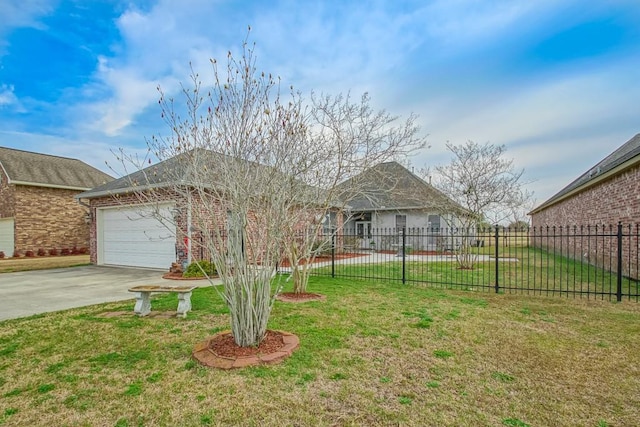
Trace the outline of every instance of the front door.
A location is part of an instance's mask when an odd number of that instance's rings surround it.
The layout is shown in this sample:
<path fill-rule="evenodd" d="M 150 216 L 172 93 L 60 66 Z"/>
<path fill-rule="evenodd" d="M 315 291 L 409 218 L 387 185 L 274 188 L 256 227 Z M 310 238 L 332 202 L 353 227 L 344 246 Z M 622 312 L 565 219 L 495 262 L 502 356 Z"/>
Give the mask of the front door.
<path fill-rule="evenodd" d="M 369 248 L 369 242 L 372 238 L 371 229 L 371 221 L 360 221 L 356 223 L 356 234 L 358 238 L 360 248 Z"/>

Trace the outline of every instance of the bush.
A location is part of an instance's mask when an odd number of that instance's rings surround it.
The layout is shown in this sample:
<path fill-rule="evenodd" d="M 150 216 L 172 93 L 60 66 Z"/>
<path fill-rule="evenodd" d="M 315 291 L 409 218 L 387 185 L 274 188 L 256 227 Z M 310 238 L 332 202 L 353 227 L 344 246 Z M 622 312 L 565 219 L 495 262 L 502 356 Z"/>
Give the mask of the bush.
<path fill-rule="evenodd" d="M 40 256 L 44 256 L 46 255 L 46 251 L 44 249 L 40 248 L 39 248 L 37 252 L 37 255 Z"/>
<path fill-rule="evenodd" d="M 78 249 L 78 253 L 84 255 L 88 254 L 89 253 L 89 249 L 86 247 L 82 247 Z"/>
<path fill-rule="evenodd" d="M 58 254 L 58 250 L 55 248 L 53 248 L 49 250 L 48 253 L 51 256 L 57 256 Z"/>
<path fill-rule="evenodd" d="M 216 269 L 214 263 L 205 260 L 201 260 L 189 264 L 183 274 L 183 277 L 205 277 L 203 271 L 210 277 L 216 275 Z"/>
<path fill-rule="evenodd" d="M 67 248 L 63 248 L 60 252 L 61 255 L 70 255 L 70 250 Z"/>
<path fill-rule="evenodd" d="M 13 252 L 13 257 L 15 258 L 19 258 L 20 256 L 19 250 L 18 252 L 17 250 Z"/>
<path fill-rule="evenodd" d="M 30 258 L 35 257 L 35 253 L 31 250 L 27 250 L 25 253 L 25 257 L 29 257 Z"/>
<path fill-rule="evenodd" d="M 5 253 L 2 251 L 0 251 L 0 259 L 4 259 L 5 257 Z"/>

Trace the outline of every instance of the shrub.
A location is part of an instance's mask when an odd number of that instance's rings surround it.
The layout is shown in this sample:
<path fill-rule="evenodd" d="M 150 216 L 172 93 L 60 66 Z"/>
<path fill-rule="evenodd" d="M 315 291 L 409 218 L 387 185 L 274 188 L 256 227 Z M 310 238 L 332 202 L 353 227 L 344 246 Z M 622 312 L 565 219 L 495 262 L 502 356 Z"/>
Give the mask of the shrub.
<path fill-rule="evenodd" d="M 184 272 L 182 277 L 205 277 L 204 271 L 210 277 L 216 274 L 216 269 L 214 263 L 204 260 L 200 260 L 202 261 L 197 261 L 190 264 L 188 266 Z"/>
<path fill-rule="evenodd" d="M 63 248 L 62 250 L 61 248 L 60 254 L 63 255 L 70 255 L 70 250 L 67 248 Z"/>
<path fill-rule="evenodd" d="M 2 251 L 0 251 L 0 259 L 4 259 L 5 257 L 5 253 Z"/>
<path fill-rule="evenodd" d="M 53 248 L 49 250 L 48 253 L 51 256 L 57 256 L 58 254 L 58 250 L 55 248 Z"/>
<path fill-rule="evenodd" d="M 31 250 L 27 250 L 25 253 L 25 257 L 30 257 L 28 258 L 35 257 L 35 253 Z"/>
<path fill-rule="evenodd" d="M 15 250 L 13 253 L 13 257 L 15 258 L 19 258 L 20 256 L 20 255 L 19 251 Z"/>
<path fill-rule="evenodd" d="M 72 255 L 76 255 L 80 254 L 80 251 L 75 244 L 71 250 L 71 253 Z"/>
<path fill-rule="evenodd" d="M 37 255 L 40 256 L 44 256 L 46 255 L 46 251 L 42 248 L 39 248 L 37 252 Z"/>
<path fill-rule="evenodd" d="M 78 253 L 84 255 L 89 253 L 89 249 L 86 247 L 81 247 L 80 249 L 79 247 Z"/>

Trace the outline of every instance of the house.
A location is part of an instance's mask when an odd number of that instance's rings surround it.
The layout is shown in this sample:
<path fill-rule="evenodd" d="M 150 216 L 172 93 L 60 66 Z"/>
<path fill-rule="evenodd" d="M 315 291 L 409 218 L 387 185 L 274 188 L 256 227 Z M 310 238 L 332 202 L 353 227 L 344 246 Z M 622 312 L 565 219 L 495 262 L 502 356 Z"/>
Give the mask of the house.
<path fill-rule="evenodd" d="M 78 204 L 74 196 L 84 191 L 114 179 L 80 160 L 0 147 L 0 250 L 8 257 L 16 253 L 23 256 L 29 251 L 34 252 L 78 248 L 87 248 L 89 243 L 88 209 Z"/>
<path fill-rule="evenodd" d="M 340 184 L 340 188 L 349 208 L 348 216 L 345 220 L 345 234 L 357 236 L 361 248 L 389 249 L 388 246 L 399 243 L 389 240 L 389 235 L 397 235 L 403 229 L 412 234 L 419 234 L 421 238 L 413 237 L 411 244 L 413 249 L 424 250 L 443 249 L 439 246 L 444 235 L 453 227 L 459 226 L 454 212 L 464 212 L 463 207 L 397 162 L 391 161 L 376 165 Z"/>
<path fill-rule="evenodd" d="M 180 155 L 101 185 L 76 195 L 78 202 L 88 204 L 90 211 L 90 260 L 93 264 L 138 267 L 160 269 L 166 269 L 180 257 L 179 251 L 187 252 L 188 247 L 177 240 L 180 234 L 173 217 L 179 210 L 180 205 L 171 194 L 166 194 L 166 200 L 158 202 L 154 208 L 168 219 L 164 222 L 145 207 L 139 196 L 139 191 L 158 191 L 170 186 L 169 180 L 175 170 L 181 167 Z"/>
<path fill-rule="evenodd" d="M 173 263 L 189 263 L 194 259 L 201 259 L 208 256 L 205 246 L 222 244 L 221 240 L 242 239 L 241 245 L 248 257 L 259 256 L 261 240 L 267 234 L 257 231 L 260 215 L 248 212 L 248 224 L 238 226 L 240 220 L 225 202 L 224 187 L 226 181 L 219 179 L 222 170 L 231 176 L 242 176 L 246 183 L 256 183 L 254 178 L 270 174 L 279 182 L 281 177 L 285 178 L 288 189 L 293 184 L 290 177 L 280 174 L 277 169 L 254 162 L 236 159 L 206 149 L 196 148 L 77 195 L 78 200 L 89 205 L 91 214 L 91 233 L 90 246 L 91 262 L 100 265 L 111 265 L 166 269 Z M 234 227 L 244 227 L 251 231 L 251 236 L 244 236 Z M 315 200 L 316 189 L 301 183 L 310 190 L 308 199 Z M 184 183 L 178 191 L 176 183 Z M 306 215 L 315 221 L 315 215 Z M 271 178 L 262 182 L 274 182 Z M 230 172 L 235 168 L 237 173 Z"/>
<path fill-rule="evenodd" d="M 533 233 L 531 241 L 533 245 L 551 250 L 563 250 L 563 255 L 595 265 L 610 271 L 617 271 L 619 261 L 623 276 L 637 280 L 639 276 L 638 250 L 640 246 L 638 230 L 640 226 L 640 134 L 637 134 L 557 193 L 529 213 L 532 219 Z M 624 226 L 621 230 L 624 234 L 623 239 L 616 238 L 618 222 Z M 562 236 L 558 246 L 555 234 Z"/>
<path fill-rule="evenodd" d="M 627 224 L 634 224 L 640 222 L 640 134 L 637 134 L 623 145 L 589 169 L 557 193 L 529 213 L 534 227 L 549 226 L 572 225 L 583 226 L 601 224 L 616 224 L 620 222 Z"/>

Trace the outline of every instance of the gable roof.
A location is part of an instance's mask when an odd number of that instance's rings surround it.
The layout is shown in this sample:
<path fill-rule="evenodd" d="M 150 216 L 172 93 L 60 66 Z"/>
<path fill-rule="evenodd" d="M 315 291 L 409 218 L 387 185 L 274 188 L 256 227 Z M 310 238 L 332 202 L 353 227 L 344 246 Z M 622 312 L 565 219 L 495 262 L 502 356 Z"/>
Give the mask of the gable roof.
<path fill-rule="evenodd" d="M 411 209 L 464 209 L 460 205 L 395 161 L 379 164 L 340 184 L 339 187 L 348 204 L 353 210 L 362 211 Z"/>
<path fill-rule="evenodd" d="M 252 161 L 234 158 L 228 155 L 201 148 L 196 148 L 176 155 L 165 160 L 99 186 L 74 196 L 78 199 L 89 199 L 154 189 L 166 188 L 176 184 L 199 186 L 195 183 L 206 183 L 206 186 L 211 188 L 224 186 L 224 179 L 218 179 L 220 172 L 215 165 L 223 161 L 227 165 L 235 165 L 240 173 L 260 173 L 265 170 L 278 173 L 277 169 Z M 302 184 L 312 199 L 321 189 L 304 184 L 301 180 L 296 180 L 297 184 Z"/>
<path fill-rule="evenodd" d="M 169 180 L 174 178 L 178 170 L 184 163 L 180 158 L 186 154 L 181 154 L 127 175 L 95 187 L 76 196 L 77 199 L 83 198 L 88 199 L 126 193 L 135 190 L 139 191 L 144 189 L 159 188 L 169 185 Z M 180 171 L 179 175 L 185 176 L 186 172 Z"/>
<path fill-rule="evenodd" d="M 0 170 L 4 171 L 10 184 L 81 190 L 86 190 L 102 184 L 113 179 L 111 176 L 79 160 L 68 158 L 31 152 L 8 148 L 0 146 Z"/>
<path fill-rule="evenodd" d="M 614 176 L 634 165 L 640 163 L 640 133 L 632 138 L 617 149 L 581 175 L 576 179 L 539 206 L 532 210 L 529 214 L 534 214 L 543 210 L 554 204 L 555 204 L 605 180 Z"/>

